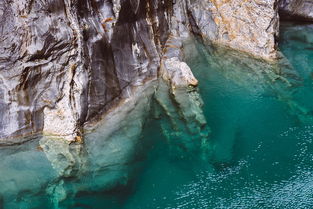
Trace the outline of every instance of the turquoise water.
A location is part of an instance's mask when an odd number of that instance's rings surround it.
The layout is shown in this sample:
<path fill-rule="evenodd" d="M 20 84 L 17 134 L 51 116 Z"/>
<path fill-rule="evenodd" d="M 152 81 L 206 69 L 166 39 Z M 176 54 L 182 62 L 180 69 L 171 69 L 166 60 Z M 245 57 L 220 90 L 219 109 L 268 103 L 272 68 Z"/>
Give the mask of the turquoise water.
<path fill-rule="evenodd" d="M 295 25 L 291 23 L 284 23 L 282 27 L 280 49 L 287 58 L 292 66 L 283 67 L 280 74 L 288 80 L 290 84 L 279 79 L 269 79 L 273 76 L 264 71 L 271 67 L 257 60 L 250 59 L 231 51 L 217 48 L 204 49 L 200 46 L 185 47 L 190 51 L 187 60 L 199 82 L 199 90 L 204 103 L 203 110 L 211 130 L 210 140 L 212 152 L 208 161 L 180 155 L 172 152 L 165 137 L 160 132 L 160 125 L 164 122 L 162 118 L 158 120 L 152 120 L 146 125 L 143 138 L 153 142 L 146 156 L 146 160 L 141 172 L 137 176 L 134 182 L 123 190 L 117 190 L 111 205 L 105 208 L 197 208 L 313 208 L 313 126 L 312 120 L 313 83 L 312 79 L 313 67 L 313 26 L 307 25 Z M 100 194 L 96 197 L 89 197 L 90 202 L 105 197 Z"/>
<path fill-rule="evenodd" d="M 185 58 L 199 82 L 198 90 L 203 101 L 202 111 L 208 126 L 196 127 L 192 113 L 182 118 L 178 103 L 166 101 L 175 105 L 161 108 L 161 104 L 150 98 L 150 93 L 143 94 L 143 98 L 130 110 L 126 110 L 127 118 L 108 125 L 116 128 L 112 133 L 100 128 L 94 133 L 87 134 L 84 146 L 77 145 L 71 146 L 61 142 L 43 138 L 12 147 L 1 147 L 0 206 L 7 208 L 67 208 L 124 209 L 187 208 L 313 208 L 313 25 L 301 25 L 293 23 L 283 23 L 281 28 L 280 49 L 287 59 L 282 58 L 278 64 L 268 64 L 231 50 L 212 46 L 204 48 L 201 43 L 194 42 L 185 44 Z M 209 126 L 211 130 L 206 146 L 199 142 L 200 133 L 206 135 Z M 194 102 L 201 103 L 196 93 L 188 92 L 198 99 Z M 178 112 L 169 114 L 165 110 Z"/>

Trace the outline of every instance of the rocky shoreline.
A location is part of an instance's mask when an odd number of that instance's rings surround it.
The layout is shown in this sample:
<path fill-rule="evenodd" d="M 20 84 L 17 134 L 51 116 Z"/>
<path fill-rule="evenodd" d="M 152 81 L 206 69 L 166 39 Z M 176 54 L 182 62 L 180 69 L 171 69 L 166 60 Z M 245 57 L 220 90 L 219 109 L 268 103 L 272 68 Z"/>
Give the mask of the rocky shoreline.
<path fill-rule="evenodd" d="M 17 207 L 12 199 L 26 196 L 22 191 L 33 188 L 27 195 L 32 199 L 37 193 L 44 192 L 57 208 L 59 203 L 81 191 L 112 188 L 118 184 L 126 184 L 132 174 L 127 165 L 132 159 L 139 143 L 141 133 L 149 112 L 153 108 L 155 118 L 165 117 L 170 121 L 168 126 L 162 125 L 161 130 L 170 145 L 174 144 L 184 150 L 199 154 L 205 158 L 210 151 L 209 137 L 211 133 L 202 109 L 202 100 L 197 88 L 198 81 L 185 61 L 187 56 L 196 56 L 192 49 L 184 51 L 184 43 L 197 38 L 204 44 L 212 46 L 204 52 L 210 55 L 207 59 L 212 66 L 218 66 L 223 71 L 225 65 L 234 66 L 232 72 L 222 72 L 225 76 L 234 78 L 240 85 L 245 86 L 251 80 L 265 80 L 258 83 L 258 88 L 273 88 L 276 97 L 287 101 L 291 110 L 299 115 L 299 121 L 307 120 L 307 110 L 293 100 L 293 92 L 288 88 L 299 84 L 298 75 L 289 68 L 277 48 L 277 39 L 279 32 L 279 12 L 285 19 L 295 18 L 305 21 L 313 21 L 313 5 L 310 1 L 274 0 L 232 1 L 212 0 L 203 1 L 180 0 L 172 1 L 150 0 L 114 0 L 110 1 L 58 0 L 36 1 L 29 0 L 15 1 L 0 1 L 1 46 L 0 53 L 0 148 L 4 158 L 2 165 L 5 171 L 1 181 L 0 208 L 3 200 L 11 208 Z M 10 167 L 15 158 L 17 164 L 25 164 L 25 176 L 19 175 L 17 171 Z M 38 182 L 34 188 L 30 184 L 35 176 Z M 86 176 L 94 179 L 92 183 L 88 181 L 82 182 Z M 29 168 L 33 170 L 32 175 L 26 174 Z M 17 182 L 24 182 L 23 187 L 19 187 Z M 41 168 L 48 174 L 40 174 Z M 7 150 L 7 145 L 13 148 Z"/>

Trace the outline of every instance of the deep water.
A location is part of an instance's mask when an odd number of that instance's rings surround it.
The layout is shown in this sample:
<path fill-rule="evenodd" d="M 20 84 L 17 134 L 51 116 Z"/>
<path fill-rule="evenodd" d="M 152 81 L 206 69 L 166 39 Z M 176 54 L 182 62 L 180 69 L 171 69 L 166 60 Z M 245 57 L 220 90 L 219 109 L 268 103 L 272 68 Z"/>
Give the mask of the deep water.
<path fill-rule="evenodd" d="M 203 108 L 205 116 L 212 131 L 211 140 L 212 153 L 208 161 L 175 155 L 169 147 L 166 139 L 160 132 L 160 125 L 164 122 L 162 118 L 158 120 L 151 120 L 145 127 L 143 139 L 154 143 L 148 153 L 142 172 L 138 173 L 135 181 L 123 190 L 117 190 L 110 204 L 99 201 L 100 207 L 109 208 L 141 209 L 156 208 L 278 208 L 313 208 L 313 67 L 313 26 L 293 23 L 282 23 L 279 48 L 288 59 L 292 68 L 288 67 L 284 59 L 281 71 L 287 71 L 280 74 L 290 81 L 290 85 L 272 77 L 267 71 L 269 67 L 261 61 L 251 59 L 226 49 L 204 48 L 199 45 L 193 46 L 186 46 L 187 60 L 199 82 L 199 90 L 204 102 Z M 97 197 L 90 197 L 86 202 L 95 202 L 103 197 L 100 193 Z"/>
<path fill-rule="evenodd" d="M 163 129 L 169 122 L 168 117 L 161 117 L 167 114 L 155 114 L 159 111 L 158 104 L 153 100 L 152 108 L 146 107 L 150 100 L 147 95 L 134 109 L 126 120 L 118 122 L 119 128 L 113 133 L 100 132 L 87 135 L 85 149 L 71 148 L 72 152 L 84 157 L 78 161 L 70 158 L 77 155 L 66 155 L 67 150 L 61 151 L 62 155 L 57 155 L 57 161 L 53 161 L 55 153 L 50 149 L 64 149 L 65 145 L 43 140 L 33 140 L 22 146 L 6 147 L 0 148 L 1 159 L 0 166 L 0 207 L 11 208 L 78 208 L 113 209 L 129 209 L 182 208 L 186 209 L 217 208 L 313 208 L 313 25 L 303 25 L 282 22 L 279 47 L 287 59 L 282 58 L 278 64 L 269 64 L 231 50 L 214 46 L 204 46 L 196 41 L 185 44 L 185 58 L 199 82 L 198 90 L 203 101 L 202 109 L 211 132 L 205 156 L 196 154 L 197 150 L 180 147 L 180 143 L 169 138 L 177 130 Z M 63 174 L 65 178 L 57 179 L 58 173 L 68 171 L 61 166 L 69 165 L 68 160 L 73 168 L 69 174 Z M 191 132 L 180 132 L 182 138 L 188 138 Z M 4 194 L 14 194 L 14 188 L 20 188 L 19 196 Z M 54 198 L 61 203 L 56 204 Z M 62 160 L 67 163 L 60 164 Z M 176 134 L 175 140 L 179 139 Z"/>

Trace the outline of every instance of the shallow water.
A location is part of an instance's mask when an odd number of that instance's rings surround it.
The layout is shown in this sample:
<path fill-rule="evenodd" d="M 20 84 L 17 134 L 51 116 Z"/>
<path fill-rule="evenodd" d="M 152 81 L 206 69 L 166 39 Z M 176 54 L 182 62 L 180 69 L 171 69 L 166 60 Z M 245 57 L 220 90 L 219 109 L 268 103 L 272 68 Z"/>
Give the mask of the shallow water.
<path fill-rule="evenodd" d="M 151 99 L 153 90 L 149 90 L 138 103 L 127 105 L 135 107 L 124 111 L 128 118 L 107 124 L 103 127 L 114 127 L 111 133 L 101 126 L 93 133 L 87 134 L 85 147 L 72 147 L 70 152 L 65 149 L 67 145 L 45 139 L 32 140 L 25 145 L 0 149 L 1 159 L 0 165 L 1 169 L 0 208 L 2 203 L 7 208 L 106 208 L 110 209 L 199 208 L 313 208 L 313 41 L 313 26 L 282 23 L 280 49 L 287 58 L 290 64 L 283 59 L 279 65 L 271 65 L 227 49 L 212 47 L 205 48 L 199 43 L 186 43 L 186 58 L 199 82 L 199 91 L 203 101 L 202 111 L 211 130 L 205 157 L 196 153 L 202 151 L 203 147 L 189 149 L 179 138 L 198 140 L 199 137 L 190 135 L 193 131 L 171 129 L 170 122 L 165 113 L 159 114 L 160 108 L 155 100 Z M 21 191 L 18 196 L 5 194 L 14 194 L 16 187 Z M 52 152 L 50 147 L 59 149 L 60 153 Z M 59 178 L 60 171 L 64 177 Z M 113 113 L 112 117 L 120 118 Z M 69 171 L 66 166 L 73 167 Z M 182 121 L 186 123 L 193 121 Z"/>

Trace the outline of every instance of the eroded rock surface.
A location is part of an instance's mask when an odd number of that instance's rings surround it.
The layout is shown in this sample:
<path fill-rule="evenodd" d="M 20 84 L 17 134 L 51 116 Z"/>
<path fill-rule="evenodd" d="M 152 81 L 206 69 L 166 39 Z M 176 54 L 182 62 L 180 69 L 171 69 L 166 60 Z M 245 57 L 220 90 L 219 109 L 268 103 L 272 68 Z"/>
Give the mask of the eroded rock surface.
<path fill-rule="evenodd" d="M 168 118 L 168 124 L 163 123 L 162 131 L 174 148 L 180 147 L 184 151 L 194 151 L 199 154 L 199 146 L 206 157 L 208 153 L 210 129 L 203 114 L 201 97 L 196 88 L 198 82 L 183 59 L 182 52 L 182 42 L 195 33 L 208 43 L 221 44 L 266 59 L 273 59 L 277 57 L 275 40 L 278 30 L 277 4 L 275 0 L 265 1 L 260 0 L 246 1 L 220 1 L 180 0 L 172 1 L 150 0 L 77 1 L 67 0 L 55 0 L 35 1 L 27 0 L 13 1 L 5 0 L 0 2 L 0 128 L 0 144 L 12 144 L 22 142 L 15 137 L 44 133 L 50 137 L 41 137 L 37 144 L 30 139 L 31 147 L 18 146 L 12 153 L 1 152 L 6 156 L 1 164 L 5 171 L 1 180 L 0 199 L 8 208 L 17 207 L 14 203 L 29 205 L 28 198 L 44 190 L 57 209 L 59 203 L 80 191 L 105 190 L 120 184 L 127 184 L 130 178 L 129 162 L 133 159 L 154 92 L 158 107 L 156 115 L 161 114 Z M 277 95 L 290 96 L 284 92 L 291 85 L 284 72 L 262 61 L 250 63 L 249 58 L 242 59 L 242 54 L 230 53 L 228 48 L 213 48 L 214 59 L 207 59 L 213 65 L 219 65 L 222 70 L 224 64 L 245 66 L 249 70 L 226 72 L 222 73 L 243 83 L 250 79 L 283 83 L 283 94 L 277 86 Z M 83 133 L 101 119 L 102 121 L 94 133 Z M 145 89 L 148 80 L 156 80 L 158 75 L 163 78 Z M 296 111 L 302 110 L 300 106 L 290 100 L 290 106 Z M 31 185 L 34 177 L 37 179 L 35 187 Z M 85 143 L 80 145 L 83 136 L 85 134 Z M 26 190 L 33 187 L 31 193 Z M 45 170 L 44 174 L 40 173 L 41 169 Z M 88 178 L 94 182 L 84 181 Z"/>

